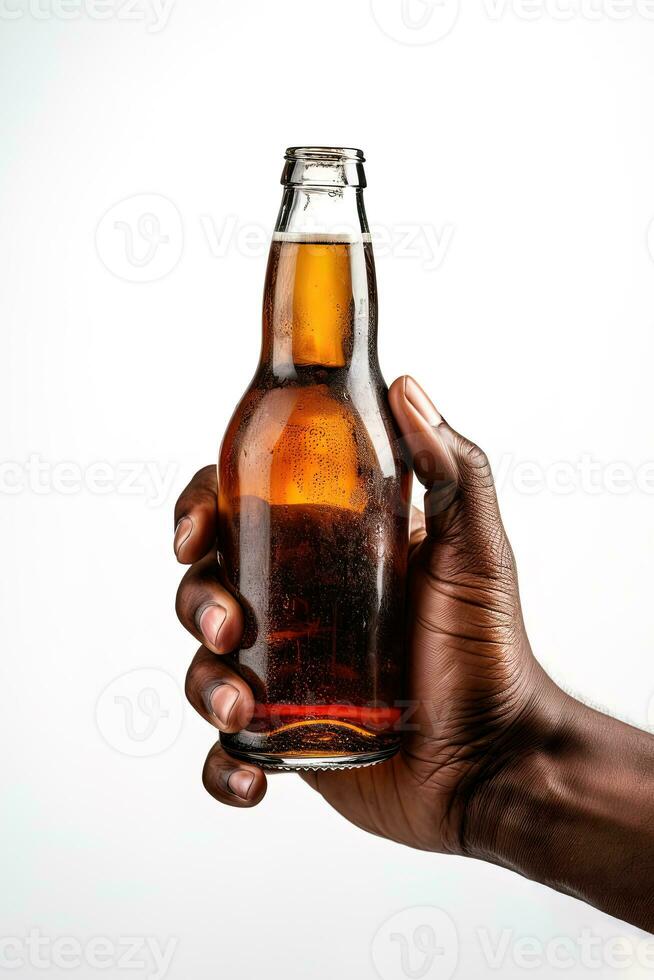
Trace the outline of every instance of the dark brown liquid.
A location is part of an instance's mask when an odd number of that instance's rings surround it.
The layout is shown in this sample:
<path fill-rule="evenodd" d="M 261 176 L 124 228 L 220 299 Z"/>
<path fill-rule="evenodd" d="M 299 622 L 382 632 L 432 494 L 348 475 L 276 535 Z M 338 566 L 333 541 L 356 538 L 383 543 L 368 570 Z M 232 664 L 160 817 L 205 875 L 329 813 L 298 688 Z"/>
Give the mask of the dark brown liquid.
<path fill-rule="evenodd" d="M 228 748 L 254 748 L 284 754 L 309 751 L 330 754 L 376 751 L 395 742 L 398 734 L 392 729 L 400 713 L 396 705 L 402 666 L 402 637 L 404 589 L 403 541 L 407 533 L 404 514 L 381 517 L 375 507 L 358 513 L 327 506 L 271 506 L 255 497 L 242 498 L 239 517 L 234 526 L 234 546 L 240 554 L 239 580 L 245 595 L 251 645 L 239 652 L 239 669 L 256 694 L 257 710 L 247 733 L 226 738 Z"/>
<path fill-rule="evenodd" d="M 403 607 L 408 540 L 409 476 L 397 442 L 376 355 L 376 298 L 372 254 L 369 244 L 273 242 L 264 296 L 264 337 L 260 365 L 227 430 L 220 455 L 219 480 L 220 541 L 227 573 L 246 612 L 246 634 L 234 663 L 256 694 L 256 715 L 246 731 L 220 739 L 229 752 L 272 764 L 373 761 L 391 753 L 399 743 L 397 701 L 401 694 Z"/>

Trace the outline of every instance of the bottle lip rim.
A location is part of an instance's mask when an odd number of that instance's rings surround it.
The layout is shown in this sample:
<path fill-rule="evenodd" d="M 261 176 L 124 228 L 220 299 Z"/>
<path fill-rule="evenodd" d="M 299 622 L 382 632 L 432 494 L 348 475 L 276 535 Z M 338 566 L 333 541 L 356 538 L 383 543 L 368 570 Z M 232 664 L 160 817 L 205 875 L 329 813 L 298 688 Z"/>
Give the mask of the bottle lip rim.
<path fill-rule="evenodd" d="M 285 159 L 291 161 L 301 159 L 317 161 L 334 162 L 348 160 L 360 163 L 365 162 L 365 157 L 363 151 L 357 148 L 345 147 L 317 146 L 294 146 L 286 149 L 285 154 Z"/>

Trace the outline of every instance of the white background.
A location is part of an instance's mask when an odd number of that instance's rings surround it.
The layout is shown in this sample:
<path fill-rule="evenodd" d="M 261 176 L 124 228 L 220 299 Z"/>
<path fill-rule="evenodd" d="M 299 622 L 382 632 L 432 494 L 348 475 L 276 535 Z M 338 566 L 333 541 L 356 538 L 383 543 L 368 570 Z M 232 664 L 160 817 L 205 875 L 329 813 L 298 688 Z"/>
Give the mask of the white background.
<path fill-rule="evenodd" d="M 42 946 L 49 976 L 156 977 L 151 958 L 132 971 L 118 961 L 125 936 L 174 946 L 169 980 L 415 977 L 645 977 L 652 971 L 615 954 L 613 936 L 643 944 L 645 935 L 571 899 L 487 865 L 417 852 L 367 836 L 345 823 L 296 777 L 276 776 L 262 805 L 249 813 L 220 807 L 203 790 L 199 772 L 215 734 L 180 699 L 184 673 L 196 646 L 174 618 L 173 599 L 180 572 L 172 556 L 173 501 L 194 470 L 215 459 L 222 430 L 257 361 L 266 236 L 277 213 L 283 149 L 303 143 L 361 146 L 367 154 L 368 218 L 389 240 L 378 260 L 381 358 L 386 378 L 412 372 L 450 421 L 485 448 L 496 466 L 503 514 L 518 559 L 526 620 L 535 652 L 560 683 L 643 727 L 654 722 L 651 595 L 654 578 L 653 363 L 654 231 L 654 12 L 644 0 L 562 0 L 519 5 L 477 0 L 467 4 L 353 0 L 169 0 L 165 8 L 71 0 L 0 0 L 0 292 L 2 449 L 2 765 L 0 939 L 0 975 L 38 976 L 28 934 L 82 944 L 103 936 L 111 948 L 103 970 Z M 415 929 L 433 922 L 443 953 L 421 953 Z M 594 970 L 579 949 L 584 929 L 597 939 Z M 591 483 L 579 468 L 585 457 L 595 467 Z M 499 966 L 483 951 L 501 943 Z M 541 946 L 562 937 L 564 953 Z M 529 936 L 536 956 L 520 959 Z"/>

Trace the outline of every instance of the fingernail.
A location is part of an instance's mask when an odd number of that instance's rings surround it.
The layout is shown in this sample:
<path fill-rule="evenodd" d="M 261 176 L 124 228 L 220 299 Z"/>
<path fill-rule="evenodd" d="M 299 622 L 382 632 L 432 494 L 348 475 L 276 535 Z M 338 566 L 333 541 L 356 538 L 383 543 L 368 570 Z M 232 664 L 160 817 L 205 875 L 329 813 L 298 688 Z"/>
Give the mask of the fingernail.
<path fill-rule="evenodd" d="M 248 794 L 254 779 L 254 774 L 243 769 L 239 769 L 232 772 L 229 776 L 227 782 L 227 786 L 230 792 L 244 800 L 248 799 Z"/>
<path fill-rule="evenodd" d="M 190 535 L 193 529 L 193 523 L 190 517 L 182 517 L 176 526 L 174 538 L 174 551 L 176 556 L 179 556 L 180 550 Z"/>
<path fill-rule="evenodd" d="M 233 709 L 239 697 L 240 693 L 236 688 L 229 684 L 225 683 L 218 686 L 212 693 L 210 697 L 211 710 L 218 721 L 223 727 L 227 727 L 229 723 L 229 719 Z"/>
<path fill-rule="evenodd" d="M 404 392 L 408 401 L 419 414 L 430 426 L 435 427 L 441 424 L 444 420 L 429 398 L 420 386 L 408 375 L 405 379 Z"/>
<path fill-rule="evenodd" d="M 226 617 L 226 609 L 218 604 L 213 603 L 206 606 L 199 619 L 199 626 L 202 633 L 209 644 L 215 646 L 217 642 L 218 636 Z"/>

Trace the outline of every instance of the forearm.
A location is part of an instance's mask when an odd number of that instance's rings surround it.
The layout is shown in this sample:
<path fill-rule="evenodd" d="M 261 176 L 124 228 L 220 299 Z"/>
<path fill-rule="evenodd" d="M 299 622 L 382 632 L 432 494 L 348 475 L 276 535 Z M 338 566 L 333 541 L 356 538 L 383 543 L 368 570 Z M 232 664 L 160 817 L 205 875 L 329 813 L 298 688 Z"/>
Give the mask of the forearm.
<path fill-rule="evenodd" d="M 541 745 L 526 756 L 518 755 L 472 796 L 466 823 L 465 850 L 471 855 L 512 869 L 532 879 L 579 898 L 619 918 L 654 933 L 654 736 L 593 710 L 558 691 L 561 702 L 560 723 L 541 740 Z"/>

